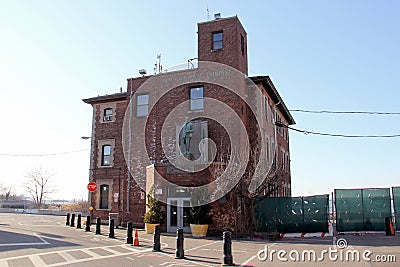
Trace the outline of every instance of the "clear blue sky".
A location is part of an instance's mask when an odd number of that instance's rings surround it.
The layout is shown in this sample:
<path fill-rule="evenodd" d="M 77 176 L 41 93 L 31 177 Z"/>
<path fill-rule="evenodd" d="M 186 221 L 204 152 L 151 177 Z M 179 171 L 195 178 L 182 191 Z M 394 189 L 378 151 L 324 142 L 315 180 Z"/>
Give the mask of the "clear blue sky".
<path fill-rule="evenodd" d="M 145 68 L 151 72 L 157 54 L 161 53 L 164 68 L 182 63 L 197 55 L 196 23 L 207 20 L 206 1 L 79 1 L 75 0 L 9 1 L 0 0 L 0 101 L 2 113 L 0 153 L 29 154 L 41 154 L 84 149 L 89 149 L 89 141 L 80 140 L 80 136 L 91 134 L 91 107 L 81 102 L 82 98 L 118 92 L 121 86 L 126 91 L 126 78 L 138 75 L 138 69 Z M 248 34 L 249 75 L 270 75 L 289 109 L 338 110 L 351 110 L 399 112 L 400 32 L 399 1 L 346 0 L 330 1 L 216 1 L 208 0 L 210 15 L 220 12 L 223 17 L 238 15 Z M 400 139 L 349 139 L 313 136 L 292 132 L 290 136 L 293 195 L 305 195 L 331 192 L 334 188 L 361 187 L 380 187 L 400 185 Z M 89 155 L 88 151 L 53 157 L 12 157 L 0 156 L 0 183 L 12 185 L 18 193 L 23 193 L 24 176 L 29 169 L 40 166 L 52 169 L 56 172 L 55 181 L 57 192 L 53 198 L 87 197 L 86 185 L 88 181 Z M 350 134 L 400 134 L 400 116 L 320 115 L 293 113 L 297 128 L 322 132 Z"/>

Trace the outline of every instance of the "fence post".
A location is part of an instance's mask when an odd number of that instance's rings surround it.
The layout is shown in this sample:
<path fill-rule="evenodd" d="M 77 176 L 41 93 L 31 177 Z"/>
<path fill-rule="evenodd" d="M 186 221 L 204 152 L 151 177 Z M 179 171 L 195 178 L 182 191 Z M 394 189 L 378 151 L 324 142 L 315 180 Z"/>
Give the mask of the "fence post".
<path fill-rule="evenodd" d="M 69 226 L 70 224 L 70 213 L 67 213 L 66 222 L 66 226 Z"/>
<path fill-rule="evenodd" d="M 86 232 L 90 232 L 91 220 L 91 216 L 87 216 L 86 222 L 86 226 L 85 230 Z"/>
<path fill-rule="evenodd" d="M 109 226 L 109 238 L 115 238 L 114 229 L 114 219 L 110 219 Z"/>
<path fill-rule="evenodd" d="M 70 227 L 74 227 L 75 225 L 75 214 L 72 214 L 71 218 Z"/>
<path fill-rule="evenodd" d="M 96 222 L 96 234 L 99 234 L 100 236 L 101 232 L 101 221 L 100 217 L 97 217 Z"/>
<path fill-rule="evenodd" d="M 128 222 L 127 227 L 127 244 L 133 244 L 133 224 L 132 222 Z"/>
<path fill-rule="evenodd" d="M 176 239 L 177 241 L 176 254 L 175 258 L 177 259 L 181 259 L 185 258 L 184 255 L 184 242 L 183 229 L 177 229 L 177 235 Z"/>
<path fill-rule="evenodd" d="M 155 226 L 155 227 L 153 239 L 153 252 L 159 252 L 161 251 L 160 236 L 160 226 L 159 225 Z"/>
<path fill-rule="evenodd" d="M 77 229 L 81 229 L 81 214 L 78 214 L 77 223 L 76 229 L 77 227 Z"/>
<path fill-rule="evenodd" d="M 232 252 L 232 248 L 231 244 L 232 244 L 231 238 L 231 234 L 229 231 L 225 231 L 226 232 L 223 232 L 224 251 L 223 260 L 223 266 L 230 266 L 234 265 L 233 260 Z"/>

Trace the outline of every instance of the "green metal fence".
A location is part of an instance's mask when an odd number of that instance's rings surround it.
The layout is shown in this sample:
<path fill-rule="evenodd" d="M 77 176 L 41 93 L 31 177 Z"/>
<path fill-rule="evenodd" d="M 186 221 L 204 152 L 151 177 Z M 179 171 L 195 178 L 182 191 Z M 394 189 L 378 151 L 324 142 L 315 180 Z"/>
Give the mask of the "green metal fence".
<path fill-rule="evenodd" d="M 336 189 L 335 192 L 336 220 L 337 232 L 355 231 L 385 231 L 385 217 L 391 217 L 391 205 L 390 188 L 384 188 L 382 189 Z"/>
<path fill-rule="evenodd" d="M 392 190 L 393 200 L 394 208 L 394 212 L 396 219 L 396 230 L 400 230 L 400 187 L 393 187 Z"/>
<path fill-rule="evenodd" d="M 257 231 L 262 232 L 296 233 L 328 232 L 328 211 L 329 195 L 317 195 L 319 196 L 299 197 L 281 197 L 267 198 L 258 203 L 256 210 L 257 222 L 258 222 Z"/>

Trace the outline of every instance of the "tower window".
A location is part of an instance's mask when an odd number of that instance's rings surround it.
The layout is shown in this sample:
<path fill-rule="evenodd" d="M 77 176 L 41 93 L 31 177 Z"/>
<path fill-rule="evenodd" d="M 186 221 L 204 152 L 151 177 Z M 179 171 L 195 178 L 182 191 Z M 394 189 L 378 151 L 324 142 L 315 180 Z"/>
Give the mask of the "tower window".
<path fill-rule="evenodd" d="M 212 38 L 213 38 L 212 41 L 213 41 L 212 48 L 214 50 L 218 50 L 223 48 L 223 32 L 221 31 L 222 32 L 217 32 L 213 33 Z"/>

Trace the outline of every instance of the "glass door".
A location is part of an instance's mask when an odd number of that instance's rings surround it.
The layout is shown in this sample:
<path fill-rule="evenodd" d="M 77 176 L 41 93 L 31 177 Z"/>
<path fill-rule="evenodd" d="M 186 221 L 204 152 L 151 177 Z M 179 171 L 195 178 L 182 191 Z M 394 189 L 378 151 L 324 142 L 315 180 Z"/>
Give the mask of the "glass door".
<path fill-rule="evenodd" d="M 176 233 L 177 229 L 182 228 L 185 233 L 190 233 L 190 226 L 188 222 L 188 217 L 190 210 L 190 198 L 167 198 L 167 232 Z"/>

